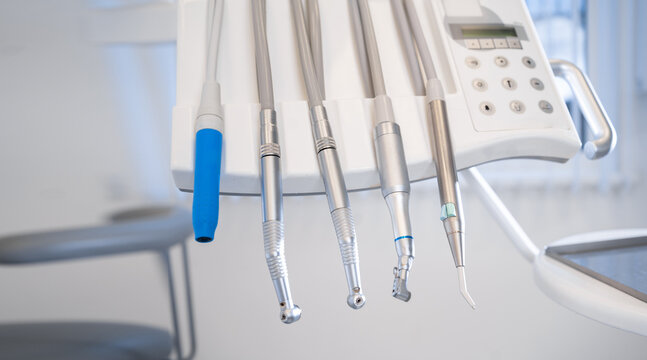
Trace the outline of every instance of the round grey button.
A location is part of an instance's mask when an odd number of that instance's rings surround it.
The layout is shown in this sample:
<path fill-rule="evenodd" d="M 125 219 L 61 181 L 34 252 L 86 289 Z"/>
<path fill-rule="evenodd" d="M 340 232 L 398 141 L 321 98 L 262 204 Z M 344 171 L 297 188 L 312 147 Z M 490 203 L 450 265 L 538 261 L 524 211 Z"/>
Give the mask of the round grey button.
<path fill-rule="evenodd" d="M 535 61 L 531 58 L 527 56 L 525 56 L 522 58 L 522 62 L 526 67 L 531 68 L 535 68 L 536 65 Z"/>
<path fill-rule="evenodd" d="M 483 91 L 487 90 L 487 84 L 485 80 L 479 79 L 477 78 L 472 81 L 472 84 L 475 89 L 479 91 Z"/>
<path fill-rule="evenodd" d="M 470 56 L 465 59 L 465 61 L 466 65 L 471 68 L 475 69 L 479 67 L 480 66 L 480 62 L 477 58 Z"/>
<path fill-rule="evenodd" d="M 524 112 L 525 110 L 525 106 L 522 102 L 517 100 L 514 100 L 510 102 L 510 109 L 514 112 L 520 114 Z"/>
<path fill-rule="evenodd" d="M 516 89 L 517 85 L 515 80 L 511 78 L 504 78 L 502 81 L 502 85 L 505 89 L 512 90 Z"/>
<path fill-rule="evenodd" d="M 548 101 L 542 100 L 539 103 L 539 107 L 543 112 L 548 113 L 552 113 L 553 111 L 553 107 Z"/>
<path fill-rule="evenodd" d="M 480 111 L 486 115 L 490 115 L 494 114 L 495 110 L 495 108 L 493 104 L 489 102 L 482 102 L 480 105 Z"/>
<path fill-rule="evenodd" d="M 536 78 L 532 78 L 530 81 L 531 86 L 535 89 L 538 90 L 542 90 L 544 89 L 544 85 L 542 81 Z"/>
<path fill-rule="evenodd" d="M 502 56 L 496 56 L 494 60 L 495 64 L 500 67 L 506 67 L 508 64 L 508 59 Z"/>

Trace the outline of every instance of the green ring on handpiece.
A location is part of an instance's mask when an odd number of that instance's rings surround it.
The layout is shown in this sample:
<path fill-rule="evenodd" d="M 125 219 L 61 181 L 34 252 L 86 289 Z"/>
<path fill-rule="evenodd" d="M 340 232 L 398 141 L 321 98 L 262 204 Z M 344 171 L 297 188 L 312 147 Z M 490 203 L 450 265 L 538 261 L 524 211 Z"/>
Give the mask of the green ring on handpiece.
<path fill-rule="evenodd" d="M 450 217 L 455 217 L 457 216 L 455 204 L 453 203 L 446 203 L 441 206 L 441 213 L 440 220 L 443 221 L 446 219 Z"/>

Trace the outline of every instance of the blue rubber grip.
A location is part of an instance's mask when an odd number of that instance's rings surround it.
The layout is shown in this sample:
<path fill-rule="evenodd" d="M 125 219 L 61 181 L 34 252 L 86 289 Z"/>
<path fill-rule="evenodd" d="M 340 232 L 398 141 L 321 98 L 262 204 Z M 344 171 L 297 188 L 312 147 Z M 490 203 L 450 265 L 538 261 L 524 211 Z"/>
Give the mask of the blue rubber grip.
<path fill-rule="evenodd" d="M 218 221 L 219 205 L 220 181 L 222 150 L 222 144 L 223 138 L 222 133 L 214 129 L 201 129 L 196 134 L 195 160 L 194 181 L 193 206 L 193 226 L 195 235 L 195 239 L 199 242 L 209 242 L 213 240 Z"/>

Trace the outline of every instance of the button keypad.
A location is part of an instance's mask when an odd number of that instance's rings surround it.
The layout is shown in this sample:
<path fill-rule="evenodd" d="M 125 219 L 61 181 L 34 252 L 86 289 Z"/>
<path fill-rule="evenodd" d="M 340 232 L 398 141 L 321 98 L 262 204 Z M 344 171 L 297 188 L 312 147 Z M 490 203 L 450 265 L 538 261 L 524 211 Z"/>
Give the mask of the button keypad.
<path fill-rule="evenodd" d="M 483 49 L 493 49 L 495 48 L 494 43 L 492 39 L 479 39 L 480 48 Z"/>
<path fill-rule="evenodd" d="M 500 67 L 506 67 L 508 64 L 508 59 L 503 56 L 498 56 L 494 58 L 494 60 L 495 64 Z"/>
<path fill-rule="evenodd" d="M 518 114 L 520 114 L 524 112 L 525 110 L 525 106 L 522 101 L 516 100 L 514 100 L 510 102 L 510 109 L 514 112 Z"/>
<path fill-rule="evenodd" d="M 552 113 L 553 111 L 553 107 L 549 102 L 545 100 L 541 100 L 539 103 L 539 107 L 543 112 L 548 113 Z"/>
<path fill-rule="evenodd" d="M 539 114 L 552 114 L 554 110 L 553 105 L 545 99 L 535 98 L 545 87 L 544 82 L 536 75 L 539 75 L 534 59 L 528 56 L 509 58 L 507 51 L 505 56 L 498 54 L 493 54 L 489 56 L 467 56 L 464 60 L 466 67 L 471 69 L 471 86 L 474 92 L 469 96 L 476 96 L 479 112 L 487 117 L 489 122 L 504 118 L 506 122 L 521 121 L 520 126 L 531 116 L 535 117 Z M 490 42 L 480 39 L 479 44 L 480 49 L 490 46 Z M 491 44 L 496 48 L 504 45 L 499 41 L 495 41 Z M 525 104 L 533 104 L 537 104 L 539 109 L 533 106 L 529 107 Z M 495 112 L 499 115 L 490 118 Z M 498 86 L 491 86 L 491 84 L 501 84 Z"/>
<path fill-rule="evenodd" d="M 542 90 L 544 89 L 544 85 L 542 81 L 536 78 L 532 78 L 530 81 L 531 86 L 535 89 L 538 90 Z"/>
<path fill-rule="evenodd" d="M 482 79 L 476 79 L 474 80 L 473 80 L 472 84 L 475 89 L 482 92 L 483 91 L 487 90 L 487 86 L 488 88 L 486 81 Z"/>
<path fill-rule="evenodd" d="M 471 68 L 474 69 L 478 68 L 480 66 L 480 62 L 477 58 L 470 56 L 471 57 L 467 57 L 465 60 L 466 65 Z"/>
<path fill-rule="evenodd" d="M 503 38 L 496 38 L 498 39 L 494 39 L 494 42 L 495 48 L 500 49 L 505 48 L 509 48 L 509 46 L 507 40 Z"/>
<path fill-rule="evenodd" d="M 535 68 L 536 65 L 535 61 L 531 58 L 527 56 L 525 56 L 522 58 L 522 62 L 526 67 L 531 68 Z"/>
<path fill-rule="evenodd" d="M 517 88 L 517 84 L 515 80 L 511 78 L 507 77 L 501 80 L 501 82 L 503 87 L 508 90 L 514 90 Z"/>
<path fill-rule="evenodd" d="M 482 102 L 480 105 L 480 111 L 486 115 L 491 115 L 495 113 L 495 109 L 494 105 L 490 102 Z"/>

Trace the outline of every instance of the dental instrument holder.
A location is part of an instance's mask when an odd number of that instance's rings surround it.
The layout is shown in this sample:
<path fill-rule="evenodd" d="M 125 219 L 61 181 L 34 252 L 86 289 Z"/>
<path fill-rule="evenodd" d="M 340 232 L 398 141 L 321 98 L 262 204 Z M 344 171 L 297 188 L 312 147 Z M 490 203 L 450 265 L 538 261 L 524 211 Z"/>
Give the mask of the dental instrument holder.
<path fill-rule="evenodd" d="M 588 80 L 574 65 L 563 61 L 548 62 L 523 1 L 506 2 L 495 18 L 503 24 L 514 23 L 520 37 L 511 41 L 515 48 L 476 50 L 467 48 L 465 38 L 460 41 L 447 35 L 459 0 L 425 2 L 425 11 L 420 13 L 423 27 L 435 29 L 429 39 L 432 56 L 439 61 L 439 79 L 443 82 L 457 169 L 466 169 L 482 163 L 510 158 L 537 158 L 565 163 L 579 151 L 581 143 L 567 109 L 557 89 L 553 75 L 563 76 L 572 89 L 594 138 L 583 147 L 588 158 L 598 158 L 611 151 L 615 143 L 615 132 Z M 338 9 L 346 9 L 346 0 L 320 1 L 322 15 L 323 49 L 328 97 L 336 100 L 324 101 L 331 128 L 336 137 L 340 163 L 349 191 L 380 188 L 379 178 L 373 146 L 373 100 L 349 96 L 363 93 L 361 77 L 351 69 L 358 69 L 349 15 Z M 219 81 L 223 90 L 224 117 L 237 120 L 224 125 L 228 136 L 223 148 L 221 194 L 259 195 L 258 122 L 259 104 L 255 102 L 256 80 L 253 48 L 239 45 L 254 42 L 250 24 L 243 20 L 231 21 L 226 19 L 248 19 L 251 12 L 248 1 L 231 1 L 226 3 L 221 52 L 229 55 L 220 59 Z M 309 120 L 309 109 L 304 97 L 292 24 L 281 19 L 290 14 L 289 1 L 275 1 L 267 9 L 270 49 L 276 60 L 273 64 L 274 79 L 282 79 L 282 93 L 277 94 L 278 130 L 281 139 L 283 168 L 283 192 L 287 195 L 325 194 L 317 161 L 312 155 L 313 143 Z M 173 110 L 171 166 L 177 187 L 184 191 L 192 191 L 194 155 L 193 121 L 199 103 L 205 56 L 205 0 L 180 0 L 178 4 L 177 83 L 177 103 Z M 435 177 L 424 96 L 392 96 L 393 108 L 403 136 L 408 169 L 411 182 Z M 499 216 L 497 220 L 527 259 L 534 261 L 540 253 L 493 192 L 481 191 L 486 206 Z M 405 55 L 398 51 L 380 52 L 390 92 L 394 94 L 411 94 L 410 76 Z M 373 2 L 375 21 L 381 24 L 378 34 L 379 48 L 399 48 L 397 28 L 391 17 L 389 2 Z M 482 0 L 489 8 L 466 7 L 461 10 L 492 17 L 495 0 Z M 518 92 L 505 88 L 501 79 L 514 76 Z M 475 169 L 463 173 L 465 179 L 474 184 Z M 524 102 L 523 112 L 510 106 L 515 99 Z M 478 79 L 489 85 L 490 92 L 479 87 Z M 540 80 L 541 90 L 534 86 L 530 79 Z M 539 98 L 551 106 L 540 108 Z M 489 93 L 496 101 L 483 99 Z M 336 21 L 325 21 L 334 14 Z M 481 103 L 495 105 L 486 109 Z"/>
<path fill-rule="evenodd" d="M 425 11 L 419 11 L 422 26 L 438 28 L 429 39 L 431 53 L 438 62 L 438 73 L 444 88 L 457 169 L 462 170 L 482 163 L 509 158 L 536 158 L 564 162 L 573 157 L 581 147 L 579 136 L 556 86 L 550 65 L 544 54 L 524 4 L 515 2 L 508 3 L 498 22 L 518 23 L 520 48 L 473 50 L 447 35 L 446 23 L 454 18 L 441 2 L 425 2 Z M 352 27 L 345 0 L 321 1 L 323 47 L 328 97 L 335 100 L 324 101 L 332 131 L 335 135 L 340 164 L 349 191 L 379 188 L 380 184 L 373 142 L 374 112 L 372 99 L 352 98 L 352 94 L 363 94 L 362 83 L 354 53 L 356 45 L 351 35 Z M 234 22 L 227 19 L 248 19 L 252 9 L 247 1 L 226 3 L 221 54 L 218 77 L 222 90 L 224 117 L 236 120 L 224 124 L 228 139 L 223 144 L 221 194 L 260 195 L 258 147 L 258 115 L 260 108 L 256 100 L 256 76 L 253 46 L 239 46 L 253 41 L 250 24 L 244 20 Z M 267 7 L 269 46 L 273 61 L 273 77 L 281 80 L 281 91 L 276 94 L 277 121 L 282 150 L 284 195 L 324 194 L 324 188 L 316 158 L 312 156 L 313 143 L 309 121 L 310 111 L 304 97 L 292 22 L 282 19 L 290 14 L 289 1 L 276 1 Z M 191 192 L 193 184 L 194 148 L 193 123 L 199 102 L 205 57 L 205 0 L 180 0 L 178 5 L 177 103 L 173 110 L 172 149 L 171 162 L 174 179 L 179 190 Z M 405 55 L 399 51 L 382 51 L 380 55 L 396 118 L 402 135 L 410 180 L 417 181 L 435 177 L 433 165 L 424 97 L 398 94 L 411 94 L 410 76 Z M 374 21 L 381 23 L 377 35 L 380 49 L 399 48 L 398 33 L 388 2 L 371 2 Z M 607 119 L 593 120 L 589 115 L 586 120 L 596 138 L 585 149 L 611 148 L 612 131 Z M 590 88 L 572 80 L 581 79 L 573 67 L 562 62 L 557 70 L 576 88 Z M 575 90 L 576 100 L 591 102 L 581 106 L 584 116 L 590 108 L 593 115 L 602 113 L 594 98 L 582 98 Z M 484 101 L 492 102 L 496 111 L 494 117 L 483 114 L 478 104 Z M 516 77 L 517 91 L 504 89 L 499 81 L 505 77 Z M 514 99 L 524 102 L 526 110 L 521 114 L 514 113 L 507 104 Z M 474 89 L 473 80 L 478 77 L 488 82 L 489 90 L 484 92 Z M 541 98 L 551 104 L 552 113 L 544 113 L 537 104 Z M 541 79 L 543 90 L 537 90 L 530 86 L 529 78 Z M 505 57 L 508 63 L 502 68 L 494 62 L 497 56 Z M 533 69 L 521 61 L 527 57 L 533 59 Z M 465 60 L 472 57 L 478 60 L 478 68 Z M 496 3 L 483 0 L 490 8 Z M 334 14 L 335 21 L 325 20 Z"/>

